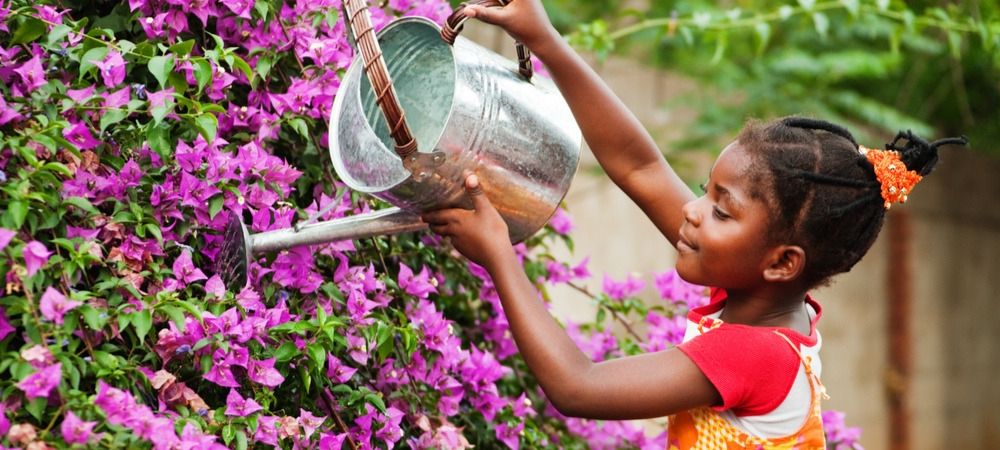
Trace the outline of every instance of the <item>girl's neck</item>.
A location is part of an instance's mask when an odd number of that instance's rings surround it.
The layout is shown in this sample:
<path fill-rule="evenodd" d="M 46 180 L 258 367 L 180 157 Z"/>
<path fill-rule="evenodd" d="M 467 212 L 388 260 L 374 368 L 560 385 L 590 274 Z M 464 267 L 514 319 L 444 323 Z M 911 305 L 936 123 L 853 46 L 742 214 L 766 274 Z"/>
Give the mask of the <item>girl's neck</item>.
<path fill-rule="evenodd" d="M 804 335 L 810 335 L 811 321 L 805 306 L 806 291 L 794 290 L 790 292 L 749 292 L 727 291 L 726 304 L 719 319 L 727 323 L 755 326 L 777 327 L 790 328 Z"/>

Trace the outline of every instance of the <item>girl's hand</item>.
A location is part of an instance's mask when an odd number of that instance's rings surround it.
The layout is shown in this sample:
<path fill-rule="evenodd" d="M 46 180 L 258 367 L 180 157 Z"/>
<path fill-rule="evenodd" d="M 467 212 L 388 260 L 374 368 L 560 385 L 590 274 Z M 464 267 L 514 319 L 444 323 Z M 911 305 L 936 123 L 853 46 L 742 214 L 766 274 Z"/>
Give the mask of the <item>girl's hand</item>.
<path fill-rule="evenodd" d="M 465 181 L 465 188 L 473 203 L 475 210 L 455 208 L 425 212 L 422 216 L 422 220 L 429 224 L 431 230 L 437 234 L 449 239 L 455 249 L 472 261 L 489 269 L 491 262 L 496 261 L 506 252 L 513 252 L 506 224 L 484 193 L 476 175 L 469 175 Z"/>
<path fill-rule="evenodd" d="M 483 22 L 499 26 L 509 33 L 515 40 L 522 43 L 535 52 L 550 40 L 559 38 L 559 34 L 552 25 L 542 5 L 540 0 L 511 0 L 505 7 L 486 7 L 472 3 L 466 6 L 466 15 L 471 18 L 475 18 Z"/>

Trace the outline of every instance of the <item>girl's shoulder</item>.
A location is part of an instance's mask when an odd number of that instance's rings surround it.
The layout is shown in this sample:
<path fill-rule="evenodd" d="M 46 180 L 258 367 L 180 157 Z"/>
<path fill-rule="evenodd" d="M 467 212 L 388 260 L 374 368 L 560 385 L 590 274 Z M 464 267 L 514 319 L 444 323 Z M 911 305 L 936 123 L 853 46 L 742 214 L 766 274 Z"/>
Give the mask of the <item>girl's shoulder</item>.
<path fill-rule="evenodd" d="M 810 305 L 814 311 L 811 333 L 807 336 L 786 328 L 772 327 L 760 327 L 725 323 L 717 318 L 724 304 L 725 290 L 713 289 L 712 299 L 708 305 L 692 310 L 688 317 L 688 327 L 683 343 L 677 347 L 693 361 L 718 390 L 723 399 L 723 405 L 718 405 L 716 409 L 725 410 L 731 409 L 739 415 L 757 415 L 771 411 L 785 399 L 804 363 L 803 354 L 814 355 L 818 353 L 820 339 L 815 327 L 820 312 L 818 304 Z"/>

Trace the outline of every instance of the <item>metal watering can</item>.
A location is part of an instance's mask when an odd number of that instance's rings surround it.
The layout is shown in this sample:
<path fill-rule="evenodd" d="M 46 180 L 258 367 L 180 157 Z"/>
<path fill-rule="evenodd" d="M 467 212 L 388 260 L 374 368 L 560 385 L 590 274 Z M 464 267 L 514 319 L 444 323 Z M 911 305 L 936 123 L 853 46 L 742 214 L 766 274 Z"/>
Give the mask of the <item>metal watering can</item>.
<path fill-rule="evenodd" d="M 394 207 L 345 218 L 302 225 L 250 235 L 236 214 L 230 221 L 216 265 L 229 290 L 240 290 L 246 283 L 250 257 L 256 253 L 343 240 L 418 231 L 428 226 L 419 219 L 422 211 L 447 207 L 472 207 L 464 191 L 464 179 L 468 173 L 477 173 L 485 193 L 507 223 L 513 243 L 522 241 L 544 226 L 566 194 L 579 162 L 581 133 L 563 97 L 550 80 L 532 77 L 529 52 L 518 43 L 519 65 L 458 35 L 466 18 L 460 6 L 449 18 L 444 29 L 424 18 L 408 17 L 393 21 L 374 37 L 364 0 L 344 0 L 343 5 L 361 54 L 345 73 L 332 107 L 329 125 L 329 146 L 334 167 L 341 180 L 353 190 L 364 192 L 391 203 Z M 502 7 L 506 2 L 481 0 L 475 3 Z"/>

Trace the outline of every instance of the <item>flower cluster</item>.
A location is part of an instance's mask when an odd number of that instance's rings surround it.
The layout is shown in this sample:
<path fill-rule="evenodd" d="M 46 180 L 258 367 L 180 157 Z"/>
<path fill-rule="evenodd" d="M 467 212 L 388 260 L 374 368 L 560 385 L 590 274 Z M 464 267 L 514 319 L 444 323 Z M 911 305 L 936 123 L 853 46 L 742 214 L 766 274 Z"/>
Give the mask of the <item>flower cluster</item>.
<path fill-rule="evenodd" d="M 0 5 L 0 258 L 4 289 L 0 308 L 0 445 L 47 449 L 77 445 L 154 448 L 488 448 L 663 447 L 664 435 L 647 436 L 639 424 L 568 419 L 555 412 L 518 356 L 494 286 L 483 268 L 468 263 L 429 234 L 412 234 L 293 248 L 254 256 L 249 268 L 251 284 L 238 292 L 227 291 L 216 263 L 230 218 L 242 219 L 254 233 L 287 228 L 313 215 L 330 221 L 386 206 L 350 191 L 336 178 L 326 155 L 325 118 L 353 55 L 336 0 L 287 2 L 132 0 L 121 5 L 67 10 L 60 2 L 5 0 Z M 605 277 L 604 292 L 593 296 L 601 308 L 594 323 L 568 325 L 571 335 L 596 359 L 661 349 L 681 339 L 683 311 L 706 301 L 704 289 L 684 284 L 672 271 L 653 279 L 663 300 L 647 304 L 637 299 L 647 284 L 636 275 L 621 282 Z M 586 259 L 574 264 L 554 259 L 546 249 L 560 241 L 571 242 L 572 218 L 561 208 L 544 230 L 516 249 L 538 288 L 564 283 L 580 288 L 591 279 Z M 400 15 L 421 15 L 441 23 L 451 9 L 442 0 L 392 0 L 370 10 L 377 29 Z"/>

